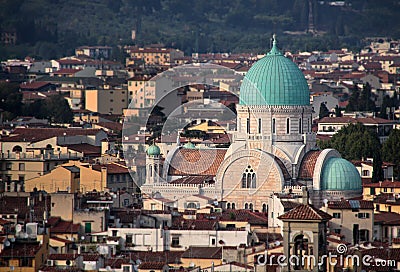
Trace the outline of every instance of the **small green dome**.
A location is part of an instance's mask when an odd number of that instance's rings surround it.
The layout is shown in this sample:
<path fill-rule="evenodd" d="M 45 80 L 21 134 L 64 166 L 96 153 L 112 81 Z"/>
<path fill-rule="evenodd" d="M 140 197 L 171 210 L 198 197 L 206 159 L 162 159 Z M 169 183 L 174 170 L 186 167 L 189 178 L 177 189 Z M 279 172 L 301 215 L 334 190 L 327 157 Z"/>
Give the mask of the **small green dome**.
<path fill-rule="evenodd" d="M 189 149 L 193 149 L 197 147 L 193 144 L 193 143 L 189 141 L 190 142 L 188 142 L 182 147 Z"/>
<path fill-rule="evenodd" d="M 157 145 L 153 144 L 146 150 L 147 155 L 154 156 L 160 155 L 161 154 L 160 149 Z"/>
<path fill-rule="evenodd" d="M 272 50 L 264 57 L 258 61 L 250 68 L 245 77 L 240 88 L 239 104 L 244 105 L 310 105 L 310 94 L 307 82 L 302 72 L 297 65 L 283 55 L 278 49 L 276 45 L 276 41 L 274 38 Z"/>
<path fill-rule="evenodd" d="M 332 157 L 327 160 L 323 166 L 321 174 L 321 190 L 346 191 L 351 190 L 358 191 L 362 191 L 362 183 L 361 178 L 358 171 L 354 165 L 348 161 L 342 158 L 338 158 Z"/>

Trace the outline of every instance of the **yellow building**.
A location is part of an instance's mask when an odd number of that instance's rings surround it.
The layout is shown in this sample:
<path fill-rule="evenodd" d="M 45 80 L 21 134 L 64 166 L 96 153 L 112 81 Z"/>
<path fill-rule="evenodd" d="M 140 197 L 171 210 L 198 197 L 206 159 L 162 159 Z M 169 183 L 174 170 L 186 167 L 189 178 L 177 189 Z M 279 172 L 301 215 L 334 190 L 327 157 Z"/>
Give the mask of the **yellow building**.
<path fill-rule="evenodd" d="M 87 90 L 85 92 L 85 109 L 90 111 L 95 112 L 102 114 L 118 114 L 118 115 L 122 114 L 124 109 L 128 108 L 128 103 L 127 90 L 123 88 L 116 88 L 112 89 L 107 86 L 103 89 Z"/>
<path fill-rule="evenodd" d="M 130 104 L 130 108 L 144 108 L 153 106 L 155 99 L 156 94 L 155 93 L 155 88 L 156 82 L 152 80 L 150 76 L 136 76 L 128 79 L 128 100 Z"/>
<path fill-rule="evenodd" d="M 178 49 L 162 48 L 141 48 L 130 46 L 124 48 L 126 53 L 128 53 L 131 59 L 139 59 L 144 61 L 147 65 L 151 65 L 170 66 L 175 63 L 175 59 L 184 57 L 184 53 Z"/>
<path fill-rule="evenodd" d="M 48 174 L 25 181 L 25 191 L 30 192 L 34 191 L 35 189 L 39 190 L 43 190 L 49 193 L 52 192 L 62 191 L 73 192 L 77 192 L 80 187 L 79 178 L 80 180 L 80 169 L 75 166 L 71 166 L 63 165 L 58 167 L 57 167 Z"/>
<path fill-rule="evenodd" d="M 203 122 L 201 123 L 190 127 L 188 130 L 198 130 L 203 131 L 207 133 L 219 133 L 223 134 L 225 133 L 225 129 L 219 125 L 211 121 L 206 121 L 208 122 Z"/>

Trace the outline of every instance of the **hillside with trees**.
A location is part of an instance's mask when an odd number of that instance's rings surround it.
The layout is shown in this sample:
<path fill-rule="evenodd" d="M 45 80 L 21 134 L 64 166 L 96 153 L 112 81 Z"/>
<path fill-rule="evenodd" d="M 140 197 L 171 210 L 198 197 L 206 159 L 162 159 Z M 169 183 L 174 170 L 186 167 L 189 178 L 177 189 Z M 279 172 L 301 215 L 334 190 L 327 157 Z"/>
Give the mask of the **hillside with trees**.
<path fill-rule="evenodd" d="M 0 46 L 0 58 L 31 56 L 38 58 L 51 58 L 72 54 L 75 47 L 82 45 L 106 45 L 115 46 L 134 43 L 139 45 L 157 43 L 183 50 L 188 54 L 195 52 L 262 52 L 269 48 L 271 33 L 277 33 L 281 44 L 285 49 L 296 50 L 322 50 L 346 46 L 353 48 L 361 47 L 363 38 L 373 36 L 400 38 L 400 3 L 393 0 L 378 1 L 372 0 L 346 0 L 343 6 L 334 5 L 329 1 L 312 1 L 314 24 L 320 35 L 304 34 L 308 27 L 309 0 L 222 0 L 208 1 L 196 0 L 192 1 L 178 0 L 94 0 L 90 1 L 44 0 L 2 0 L 0 4 L 0 31 L 16 31 L 18 44 L 10 46 Z M 132 29 L 136 34 L 136 40 L 132 41 Z"/>

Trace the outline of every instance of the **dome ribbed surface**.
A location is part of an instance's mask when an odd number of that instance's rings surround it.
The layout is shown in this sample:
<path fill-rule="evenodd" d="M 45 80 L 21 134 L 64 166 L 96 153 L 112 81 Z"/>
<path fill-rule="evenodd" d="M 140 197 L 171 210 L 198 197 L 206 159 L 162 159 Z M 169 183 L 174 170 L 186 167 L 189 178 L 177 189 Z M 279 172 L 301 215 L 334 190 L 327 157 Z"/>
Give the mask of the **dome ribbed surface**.
<path fill-rule="evenodd" d="M 240 90 L 240 105 L 310 105 L 310 94 L 307 82 L 303 74 L 296 64 L 282 54 L 276 46 L 275 40 L 272 49 L 266 56 L 255 63 L 248 71 L 242 83 Z"/>
<path fill-rule="evenodd" d="M 154 144 L 152 145 L 148 148 L 146 152 L 148 154 L 146 155 L 155 156 L 160 155 L 160 148 L 156 145 Z"/>
<path fill-rule="evenodd" d="M 322 170 L 321 175 L 321 190 L 345 191 L 349 190 L 360 191 L 362 190 L 362 183 L 361 178 L 358 171 L 354 165 L 348 161 L 342 158 L 329 158 L 325 163 Z"/>

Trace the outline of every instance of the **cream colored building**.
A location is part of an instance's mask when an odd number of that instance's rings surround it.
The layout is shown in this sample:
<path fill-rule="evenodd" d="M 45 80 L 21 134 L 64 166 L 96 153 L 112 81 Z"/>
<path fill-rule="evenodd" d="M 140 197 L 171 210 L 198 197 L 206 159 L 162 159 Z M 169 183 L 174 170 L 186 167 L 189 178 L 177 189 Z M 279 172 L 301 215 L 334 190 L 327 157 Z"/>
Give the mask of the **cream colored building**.
<path fill-rule="evenodd" d="M 124 48 L 125 52 L 129 54 L 131 59 L 140 59 L 144 61 L 148 65 L 153 65 L 170 66 L 175 63 L 175 59 L 184 57 L 184 53 L 178 49 L 162 48 L 141 48 L 129 46 Z"/>

